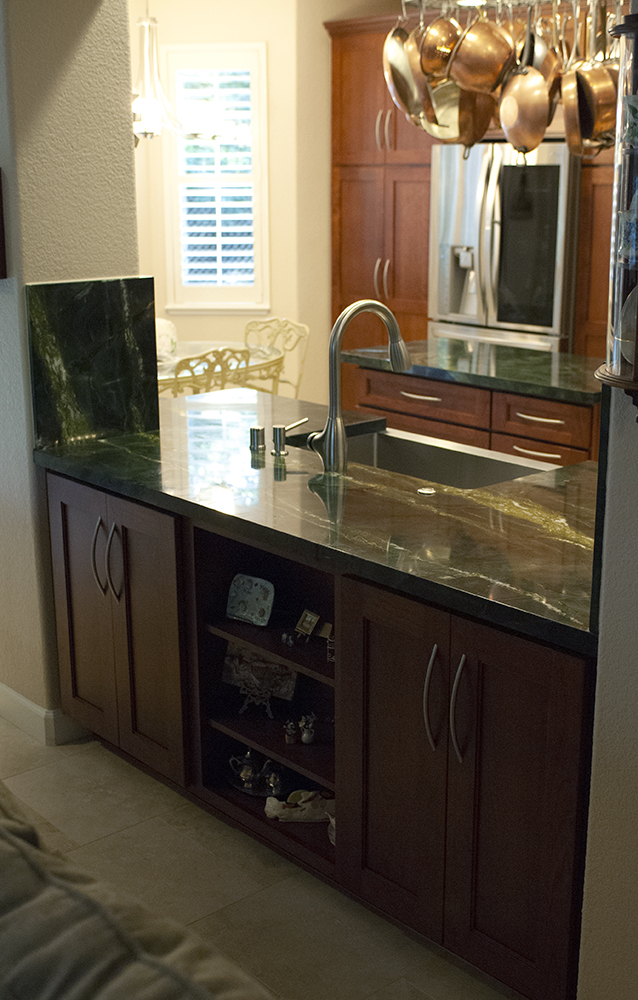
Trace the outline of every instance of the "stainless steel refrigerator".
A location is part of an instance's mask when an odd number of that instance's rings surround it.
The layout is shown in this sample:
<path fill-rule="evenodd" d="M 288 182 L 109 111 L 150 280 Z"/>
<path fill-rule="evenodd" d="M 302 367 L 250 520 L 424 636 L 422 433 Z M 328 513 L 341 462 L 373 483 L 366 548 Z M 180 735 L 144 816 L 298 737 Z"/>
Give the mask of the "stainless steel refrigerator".
<path fill-rule="evenodd" d="M 476 364 L 484 345 L 503 345 L 552 352 L 570 348 L 572 335 L 580 162 L 570 155 L 565 142 L 546 141 L 524 157 L 505 142 L 480 143 L 468 150 L 456 144 L 433 146 L 432 159 L 428 315 L 428 337 L 431 361 L 445 364 L 445 352 L 465 350 Z"/>

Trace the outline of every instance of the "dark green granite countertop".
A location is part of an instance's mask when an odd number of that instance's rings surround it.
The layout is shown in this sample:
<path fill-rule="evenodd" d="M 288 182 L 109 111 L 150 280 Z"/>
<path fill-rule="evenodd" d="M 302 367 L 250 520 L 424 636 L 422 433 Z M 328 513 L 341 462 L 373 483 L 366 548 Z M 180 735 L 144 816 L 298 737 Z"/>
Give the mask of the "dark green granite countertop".
<path fill-rule="evenodd" d="M 261 469 L 248 448 L 249 428 L 256 423 L 266 426 L 266 440 L 270 442 L 270 426 L 310 414 L 307 430 L 321 426 L 325 408 L 246 390 L 234 390 L 160 401 L 160 434 L 113 435 L 35 451 L 35 461 L 40 466 L 192 519 L 194 524 L 338 573 L 350 573 L 492 623 L 587 655 L 596 652 L 595 636 L 588 632 L 589 620 L 597 467 L 589 462 L 474 491 L 439 485 L 431 497 L 417 493 L 423 481 L 351 463 L 346 478 L 323 478 L 320 458 L 305 449 L 291 447 L 284 462 L 273 459 L 268 446 Z"/>
<path fill-rule="evenodd" d="M 467 341 L 439 338 L 436 342 L 418 341 L 406 342 L 412 361 L 412 367 L 406 374 L 532 396 L 580 404 L 591 405 L 601 400 L 601 385 L 594 377 L 595 371 L 604 360 L 566 354 L 544 352 L 493 344 L 473 344 L 469 350 Z M 370 369 L 390 370 L 387 346 L 350 349 L 342 352 L 342 360 Z"/>

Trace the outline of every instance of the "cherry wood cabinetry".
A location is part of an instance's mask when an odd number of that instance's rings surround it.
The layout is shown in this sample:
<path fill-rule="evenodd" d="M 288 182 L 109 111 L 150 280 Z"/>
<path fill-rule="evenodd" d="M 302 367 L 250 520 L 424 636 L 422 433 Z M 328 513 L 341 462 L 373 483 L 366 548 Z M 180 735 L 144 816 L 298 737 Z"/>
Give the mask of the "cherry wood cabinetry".
<path fill-rule="evenodd" d="M 612 215 L 613 183 L 613 150 L 607 150 L 600 153 L 595 159 L 583 162 L 581 173 L 581 186 L 579 220 L 579 234 L 574 323 L 574 353 L 604 359 L 606 352 L 607 318 L 608 306 L 610 246 Z"/>
<path fill-rule="evenodd" d="M 176 782 L 184 784 L 184 760 L 177 558 L 175 517 L 55 475 L 47 476 L 62 707 L 68 716 Z"/>
<path fill-rule="evenodd" d="M 559 465 L 573 464 L 598 457 L 599 404 L 589 406 L 539 398 L 376 370 L 355 369 L 347 383 L 351 394 L 345 405 L 357 410 L 384 415 L 389 427 L 503 452 L 536 458 Z"/>
<path fill-rule="evenodd" d="M 348 749 L 349 765 L 340 783 L 339 838 L 349 861 L 345 876 L 352 891 L 530 998 L 558 1000 L 572 994 L 574 983 L 575 926 L 582 847 L 578 840 L 586 708 L 586 662 L 358 581 L 342 581 L 342 697 L 359 723 L 339 752 Z"/>
<path fill-rule="evenodd" d="M 430 166 L 432 139 L 421 129 L 412 125 L 392 102 L 382 72 L 382 52 L 386 35 L 396 22 L 394 18 L 383 18 L 328 23 L 327 27 L 332 37 L 333 82 L 332 99 L 332 188 L 333 276 L 332 303 L 334 318 L 349 304 L 364 297 L 384 301 L 396 316 L 405 339 L 423 338 L 427 322 L 427 294 Z M 387 336 L 381 320 L 364 314 L 352 321 L 344 337 L 344 348 L 385 342 Z"/>

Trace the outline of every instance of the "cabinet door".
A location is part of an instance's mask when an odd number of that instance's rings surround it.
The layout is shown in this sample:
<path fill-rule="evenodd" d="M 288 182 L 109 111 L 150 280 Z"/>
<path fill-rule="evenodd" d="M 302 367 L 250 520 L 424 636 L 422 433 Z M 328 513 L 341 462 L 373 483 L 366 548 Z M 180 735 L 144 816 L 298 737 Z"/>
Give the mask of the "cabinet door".
<path fill-rule="evenodd" d="M 119 739 L 114 668 L 111 605 L 105 566 L 105 554 L 108 531 L 108 517 L 105 494 L 61 477 L 48 475 L 48 494 L 62 709 L 72 718 L 85 727 L 117 745 Z"/>
<path fill-rule="evenodd" d="M 184 763 L 177 580 L 175 520 L 172 516 L 125 500 L 109 497 L 108 506 L 111 541 L 107 554 L 107 566 L 113 613 L 113 629 L 120 747 L 166 776 L 180 783 L 184 783 Z"/>
<path fill-rule="evenodd" d="M 442 940 L 447 741 L 449 615 L 387 591 L 345 579 L 339 629 L 342 670 L 337 758 L 344 762 L 338 773 L 337 796 L 339 803 L 339 855 L 350 868 L 342 874 L 349 887 L 363 898 L 432 939 Z"/>
<path fill-rule="evenodd" d="M 585 662 L 485 626 L 453 618 L 451 664 L 453 675 L 449 763 L 444 946 L 529 997 L 539 1000 L 565 1000 L 574 970 L 575 942 L 572 937 L 576 907 L 578 860 L 577 839 L 585 683 Z"/>
<path fill-rule="evenodd" d="M 422 333 L 425 337 L 426 327 L 428 286 L 428 258 L 430 191 L 430 166 L 414 167 L 387 167 L 384 172 L 384 261 L 379 283 L 383 294 L 383 299 L 393 312 L 417 314 L 424 316 Z"/>
<path fill-rule="evenodd" d="M 333 162 L 339 164 L 368 164 L 383 163 L 385 158 L 384 137 L 386 113 L 390 111 L 382 64 L 384 34 L 363 32 L 334 38 L 332 48 L 332 114 Z"/>

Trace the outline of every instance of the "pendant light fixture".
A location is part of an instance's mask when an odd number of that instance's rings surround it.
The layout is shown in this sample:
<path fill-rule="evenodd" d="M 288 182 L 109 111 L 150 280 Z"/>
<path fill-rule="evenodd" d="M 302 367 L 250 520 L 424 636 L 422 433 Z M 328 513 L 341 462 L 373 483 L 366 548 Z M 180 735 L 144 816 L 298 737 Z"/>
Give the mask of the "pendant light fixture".
<path fill-rule="evenodd" d="M 138 21 L 140 43 L 138 76 L 132 105 L 133 115 L 133 128 L 136 146 L 140 138 L 153 138 L 160 135 L 164 127 L 175 134 L 187 139 L 202 138 L 215 138 L 212 135 L 198 132 L 188 132 L 182 125 L 171 107 L 162 85 L 159 73 L 158 32 L 158 24 L 155 18 L 149 16 L 147 3 L 147 14 Z"/>

